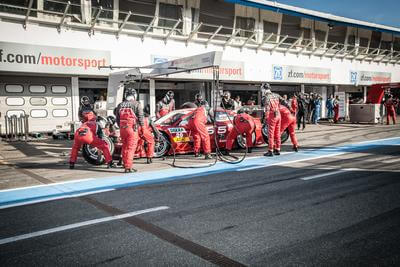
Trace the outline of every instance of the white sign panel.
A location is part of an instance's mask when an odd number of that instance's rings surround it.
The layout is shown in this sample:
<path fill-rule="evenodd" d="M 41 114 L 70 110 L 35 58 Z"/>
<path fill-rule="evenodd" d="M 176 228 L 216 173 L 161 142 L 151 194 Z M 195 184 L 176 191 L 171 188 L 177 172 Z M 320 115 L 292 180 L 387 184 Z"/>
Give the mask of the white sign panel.
<path fill-rule="evenodd" d="M 345 118 L 346 116 L 346 93 L 344 92 L 335 92 L 335 97 L 338 96 L 339 98 L 339 117 L 341 118 Z"/>
<path fill-rule="evenodd" d="M 244 80 L 244 62 L 234 61 L 222 61 L 219 70 L 219 80 Z M 190 73 L 184 72 L 176 74 L 170 75 L 170 78 L 190 79 L 209 80 L 213 78 L 213 68 L 204 68 L 190 71 Z M 161 56 L 151 55 L 151 62 L 155 64 L 158 63 L 165 62 L 174 58 L 166 56 Z"/>
<path fill-rule="evenodd" d="M 314 68 L 297 66 L 281 65 L 273 65 L 272 72 L 272 80 L 277 81 L 299 83 L 314 83 L 312 84 L 319 83 L 325 84 L 331 82 L 331 70 L 323 68 Z"/>
<path fill-rule="evenodd" d="M 93 50 L 59 47 L 36 45 L 31 45 L 18 43 L 0 42 L 0 71 L 45 73 L 66 74 L 99 75 L 108 75 L 109 70 L 105 69 L 98 69 L 99 66 L 110 65 L 111 61 L 111 55 L 110 51 Z"/>
<path fill-rule="evenodd" d="M 355 85 L 368 85 L 380 83 L 390 83 L 391 81 L 391 73 L 383 72 L 379 72 L 359 71 L 351 71 L 349 72 L 350 76 L 350 82 Z"/>

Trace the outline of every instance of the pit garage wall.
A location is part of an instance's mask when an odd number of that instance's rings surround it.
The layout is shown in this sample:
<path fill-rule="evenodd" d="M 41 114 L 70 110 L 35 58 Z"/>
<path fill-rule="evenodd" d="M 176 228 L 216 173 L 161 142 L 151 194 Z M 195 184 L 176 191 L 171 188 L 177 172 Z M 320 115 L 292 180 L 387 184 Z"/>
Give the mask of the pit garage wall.
<path fill-rule="evenodd" d="M 350 71 L 391 72 L 391 81 L 400 81 L 400 65 L 371 63 L 338 59 L 333 59 L 290 54 L 285 55 L 277 52 L 272 54 L 268 51 L 261 51 L 257 52 L 253 49 L 244 48 L 242 52 L 238 48 L 226 47 L 225 51 L 221 46 L 215 46 L 210 44 L 207 48 L 202 44 L 192 42 L 187 46 L 182 42 L 170 40 L 165 45 L 163 40 L 154 40 L 148 37 L 143 42 L 137 37 L 122 35 L 118 39 L 112 34 L 97 32 L 90 37 L 86 31 L 79 31 L 63 28 L 60 34 L 53 28 L 29 24 L 26 31 L 20 24 L 4 22 L 0 22 L 0 34 L 3 42 L 13 42 L 38 45 L 45 45 L 59 47 L 66 47 L 86 49 L 111 51 L 111 65 L 130 65 L 137 66 L 150 64 L 154 55 L 165 55 L 171 57 L 184 57 L 216 50 L 224 51 L 223 60 L 244 62 L 244 80 L 254 82 L 273 81 L 273 65 L 288 66 L 297 66 L 313 68 L 323 68 L 331 70 L 331 81 L 322 84 L 331 84 L 352 85 Z"/>

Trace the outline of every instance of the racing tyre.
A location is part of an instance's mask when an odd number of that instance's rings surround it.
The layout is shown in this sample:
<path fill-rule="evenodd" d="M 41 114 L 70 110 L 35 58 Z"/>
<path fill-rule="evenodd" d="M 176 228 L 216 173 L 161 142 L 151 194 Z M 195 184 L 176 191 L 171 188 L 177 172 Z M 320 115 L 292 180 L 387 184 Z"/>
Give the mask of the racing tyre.
<path fill-rule="evenodd" d="M 240 135 L 238 135 L 236 140 L 239 148 L 245 149 L 246 148 L 245 139 L 246 138 L 244 138 Z M 256 135 L 254 131 L 253 131 L 252 136 L 252 140 L 253 146 L 256 140 Z"/>
<path fill-rule="evenodd" d="M 154 157 L 159 158 L 159 157 L 163 157 L 167 155 L 170 149 L 171 144 L 170 143 L 169 138 L 165 133 L 161 133 L 159 140 L 155 143 L 154 152 Z"/>
<path fill-rule="evenodd" d="M 269 144 L 268 143 L 268 127 L 265 123 L 262 128 L 262 133 L 265 143 Z M 289 133 L 287 128 L 282 134 L 281 137 L 281 144 L 285 143 L 288 139 L 289 137 Z"/>
<path fill-rule="evenodd" d="M 99 156 L 98 149 L 87 144 L 86 143 L 83 147 L 82 151 L 82 155 L 86 161 L 90 164 L 95 165 L 101 165 L 105 163 L 105 160 L 104 155 Z M 113 155 L 114 151 L 114 144 L 111 139 L 110 137 L 106 136 L 102 138 L 107 142 L 107 143 L 110 149 L 110 154 Z"/>

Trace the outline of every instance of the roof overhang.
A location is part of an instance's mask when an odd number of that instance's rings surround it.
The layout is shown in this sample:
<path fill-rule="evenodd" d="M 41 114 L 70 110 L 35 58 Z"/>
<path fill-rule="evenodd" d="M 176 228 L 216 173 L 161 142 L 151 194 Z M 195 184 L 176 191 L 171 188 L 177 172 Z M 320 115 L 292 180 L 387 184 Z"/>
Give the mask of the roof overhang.
<path fill-rule="evenodd" d="M 224 1 L 237 4 L 271 11 L 294 16 L 297 16 L 314 20 L 326 22 L 335 25 L 350 26 L 348 27 L 362 28 L 370 30 L 388 33 L 396 35 L 400 35 L 400 28 L 393 27 L 352 19 L 321 12 L 311 10 L 292 6 L 278 3 L 276 2 L 264 0 L 224 0 Z"/>

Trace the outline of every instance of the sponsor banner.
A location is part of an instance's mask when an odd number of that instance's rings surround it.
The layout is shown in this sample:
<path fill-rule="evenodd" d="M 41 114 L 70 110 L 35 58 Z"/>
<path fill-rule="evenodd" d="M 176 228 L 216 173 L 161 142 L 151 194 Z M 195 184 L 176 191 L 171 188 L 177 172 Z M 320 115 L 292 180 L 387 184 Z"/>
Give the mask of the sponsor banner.
<path fill-rule="evenodd" d="M 222 61 L 220 67 L 219 72 L 219 76 L 220 80 L 244 80 L 244 62 L 234 61 Z M 204 69 L 199 69 L 192 71 L 189 73 L 185 72 L 176 74 L 169 75 L 169 78 L 191 79 L 208 80 L 213 79 L 213 68 L 202 68 Z M 175 59 L 170 57 L 165 56 L 161 56 L 151 55 L 151 60 L 152 64 L 167 62 L 169 60 Z"/>
<path fill-rule="evenodd" d="M 380 83 L 390 83 L 391 81 L 391 73 L 385 72 L 380 72 L 360 71 L 350 71 L 350 80 L 351 84 L 358 85 L 368 85 Z"/>
<path fill-rule="evenodd" d="M 273 65 L 272 72 L 272 80 L 277 81 L 287 82 L 302 83 L 321 83 L 325 84 L 331 82 L 331 70 L 323 68 L 314 68 L 297 66 L 281 65 Z"/>
<path fill-rule="evenodd" d="M 94 50 L 69 48 L 37 45 L 31 45 L 18 43 L 0 42 L 0 71 L 43 73 L 60 74 L 70 74 L 74 75 L 78 74 L 85 75 L 108 75 L 109 70 L 105 69 L 99 69 L 98 66 L 110 65 L 111 61 L 111 55 L 110 51 Z"/>

